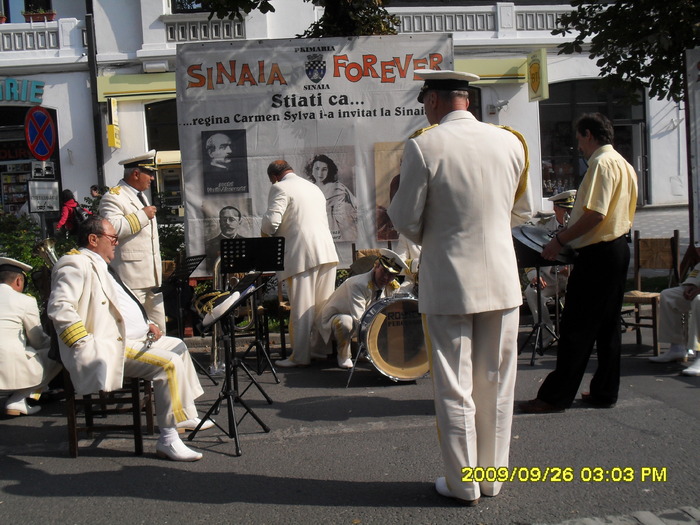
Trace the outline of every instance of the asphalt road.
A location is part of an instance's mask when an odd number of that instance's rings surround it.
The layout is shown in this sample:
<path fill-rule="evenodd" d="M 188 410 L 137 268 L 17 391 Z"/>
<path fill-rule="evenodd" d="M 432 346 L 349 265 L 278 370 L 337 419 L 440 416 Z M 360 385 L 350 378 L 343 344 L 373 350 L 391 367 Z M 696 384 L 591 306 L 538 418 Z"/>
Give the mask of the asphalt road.
<path fill-rule="evenodd" d="M 395 384 L 366 363 L 357 371 L 349 388 L 345 388 L 347 374 L 330 361 L 302 369 L 279 370 L 281 384 L 276 384 L 268 371 L 258 378 L 274 404 L 268 405 L 254 387 L 242 397 L 272 430 L 266 434 L 249 415 L 239 424 L 242 455 L 236 458 L 233 440 L 218 428 L 198 434 L 192 443 L 205 457 L 197 463 L 174 463 L 155 457 L 155 436 L 147 436 L 144 456 L 133 456 L 133 441 L 116 434 L 81 440 L 80 458 L 69 459 L 62 402 L 49 403 L 35 416 L 0 420 L 0 523 L 46 524 L 55 523 L 336 523 L 340 524 L 469 523 L 500 524 L 551 523 L 617 515 L 623 524 L 633 513 L 646 512 L 653 517 L 663 516 L 665 510 L 700 506 L 697 477 L 700 467 L 697 445 L 700 415 L 698 396 L 699 378 L 679 376 L 683 364 L 649 364 L 650 347 L 633 345 L 633 334 L 625 334 L 621 399 L 614 409 L 598 410 L 577 405 L 560 415 L 514 415 L 510 470 L 519 481 L 507 482 L 500 496 L 482 499 L 476 508 L 464 508 L 434 493 L 433 482 L 441 473 L 441 461 L 437 447 L 430 379 Z M 533 398 L 541 381 L 554 364 L 554 353 L 548 353 L 531 366 L 529 348 L 520 357 L 516 400 Z M 206 394 L 199 404 L 204 413 L 221 391 L 202 376 Z M 206 364 L 209 352 L 205 348 L 193 349 L 196 358 Z M 228 418 L 223 412 L 215 419 L 228 431 Z M 533 481 L 549 468 L 546 481 Z M 237 418 L 244 410 L 235 403 Z"/>

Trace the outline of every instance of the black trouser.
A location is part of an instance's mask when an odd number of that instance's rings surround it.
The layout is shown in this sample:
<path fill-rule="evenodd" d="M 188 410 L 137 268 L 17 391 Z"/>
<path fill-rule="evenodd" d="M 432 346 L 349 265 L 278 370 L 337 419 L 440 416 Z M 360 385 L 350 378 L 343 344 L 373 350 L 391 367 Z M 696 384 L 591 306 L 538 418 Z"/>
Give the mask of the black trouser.
<path fill-rule="evenodd" d="M 612 241 L 594 244 L 580 249 L 567 285 L 566 300 L 561 322 L 556 367 L 546 378 L 538 393 L 538 398 L 559 408 L 569 408 L 576 396 L 595 343 L 597 350 L 598 366 L 590 385 L 590 393 L 594 401 L 600 403 L 616 403 L 620 379 L 621 332 L 620 320 L 621 310 L 630 254 L 625 236 Z"/>

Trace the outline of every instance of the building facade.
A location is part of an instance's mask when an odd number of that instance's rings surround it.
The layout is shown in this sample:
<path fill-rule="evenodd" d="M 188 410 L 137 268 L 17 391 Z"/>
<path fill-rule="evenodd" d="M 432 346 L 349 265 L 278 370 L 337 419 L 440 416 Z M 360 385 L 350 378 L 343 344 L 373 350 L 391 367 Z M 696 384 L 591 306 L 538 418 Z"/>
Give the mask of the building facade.
<path fill-rule="evenodd" d="M 123 176 L 118 162 L 151 149 L 172 152 L 162 156 L 164 166 L 156 188 L 176 216 L 182 216 L 181 177 L 176 153 L 179 149 L 175 101 L 177 44 L 250 39 L 295 38 L 320 16 L 319 8 L 302 0 L 273 1 L 277 12 L 264 15 L 255 11 L 243 21 L 210 19 L 199 2 L 187 0 L 25 0 L 2 0 L 0 35 L 0 172 L 4 213 L 18 213 L 37 186 L 27 181 L 44 181 L 42 188 L 71 189 L 81 203 L 92 185 L 112 186 Z M 681 107 L 673 102 L 651 99 L 642 92 L 639 105 L 625 102 L 598 78 L 599 68 L 586 56 L 557 55 L 562 38 L 550 35 L 560 14 L 571 9 L 567 4 L 548 2 L 418 2 L 394 0 L 388 9 L 401 19 L 400 34 L 431 34 L 445 32 L 453 33 L 455 68 L 479 74 L 483 80 L 473 85 L 472 108 L 479 118 L 490 123 L 508 125 L 524 133 L 530 148 L 532 180 L 536 205 L 545 210 L 551 208 L 546 196 L 577 185 L 586 168 L 577 151 L 571 123 L 583 111 L 602 111 L 614 121 L 619 148 L 636 169 L 640 180 L 639 205 L 685 204 L 688 200 L 685 131 Z M 528 55 L 543 53 L 542 76 L 549 88 L 549 98 L 531 102 L 527 79 Z M 47 225 L 58 216 L 47 208 L 29 210 L 44 213 Z M 25 13 L 38 6 L 34 20 L 25 21 Z"/>

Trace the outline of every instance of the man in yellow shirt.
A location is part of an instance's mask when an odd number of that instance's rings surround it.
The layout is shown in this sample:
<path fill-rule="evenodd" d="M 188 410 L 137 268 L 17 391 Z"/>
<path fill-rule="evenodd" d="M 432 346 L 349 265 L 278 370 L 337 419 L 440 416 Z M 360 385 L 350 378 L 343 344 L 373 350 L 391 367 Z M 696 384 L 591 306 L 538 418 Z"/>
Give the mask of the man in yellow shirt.
<path fill-rule="evenodd" d="M 575 126 L 579 150 L 588 161 L 588 167 L 578 191 L 568 227 L 558 232 L 541 254 L 545 259 L 554 260 L 564 246 L 570 246 L 578 252 L 568 284 L 565 307 L 562 318 L 556 368 L 547 377 L 539 390 L 537 398 L 520 404 L 521 411 L 528 413 L 560 412 L 571 406 L 583 377 L 590 356 L 595 345 L 597 349 L 598 366 L 590 385 L 590 392 L 582 394 L 582 402 L 600 408 L 611 408 L 617 401 L 620 378 L 620 358 L 621 340 L 620 315 L 630 254 L 626 236 L 631 227 L 636 209 L 637 179 L 634 169 L 612 146 L 614 134 L 612 124 L 603 114 L 583 114 Z"/>

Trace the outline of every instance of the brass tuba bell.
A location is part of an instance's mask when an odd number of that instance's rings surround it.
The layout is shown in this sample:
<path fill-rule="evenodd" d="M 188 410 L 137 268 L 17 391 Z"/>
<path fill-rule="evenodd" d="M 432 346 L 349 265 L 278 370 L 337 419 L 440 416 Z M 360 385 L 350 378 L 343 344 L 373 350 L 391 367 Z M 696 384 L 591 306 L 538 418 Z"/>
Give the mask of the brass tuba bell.
<path fill-rule="evenodd" d="M 53 268 L 53 267 L 58 260 L 55 250 L 55 240 L 52 238 L 46 238 L 38 243 L 34 248 L 32 253 L 36 256 L 41 258 L 49 268 Z"/>

